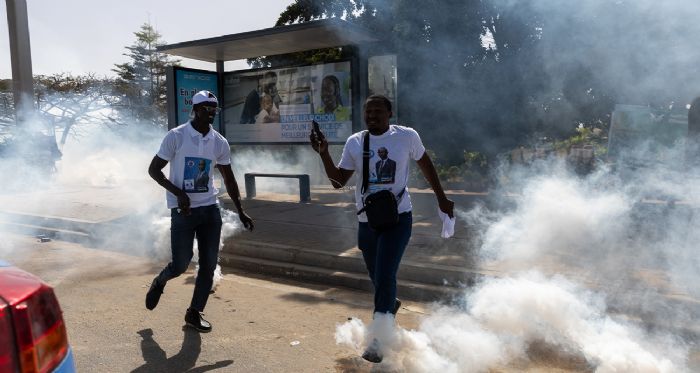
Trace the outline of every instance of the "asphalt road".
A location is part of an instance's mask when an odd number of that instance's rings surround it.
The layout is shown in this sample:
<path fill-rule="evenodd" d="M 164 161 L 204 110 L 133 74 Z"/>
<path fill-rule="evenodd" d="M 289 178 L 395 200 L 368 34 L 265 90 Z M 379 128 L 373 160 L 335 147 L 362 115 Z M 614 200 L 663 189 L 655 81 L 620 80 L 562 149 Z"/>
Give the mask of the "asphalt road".
<path fill-rule="evenodd" d="M 71 243 L 56 241 L 41 243 L 34 238 L 3 232 L 1 244 L 4 259 L 40 277 L 53 286 L 61 304 L 79 372 L 311 372 L 380 372 L 384 367 L 366 362 L 358 356 L 359 352 L 336 344 L 334 336 L 336 326 L 353 317 L 369 322 L 372 307 L 370 294 L 325 286 L 301 283 L 247 273 L 225 273 L 205 311 L 205 316 L 213 325 L 212 333 L 202 334 L 184 326 L 184 314 L 191 296 L 194 280 L 192 268 L 186 274 L 169 282 L 157 308 L 153 312 L 145 309 L 144 298 L 152 279 L 165 263 L 155 262 L 145 258 L 86 247 Z M 590 372 L 595 370 L 579 357 L 562 354 L 545 346 L 529 346 L 527 361 L 514 361 L 503 367 L 492 367 L 491 372 Z M 407 329 L 416 329 L 422 315 L 430 312 L 430 305 L 405 301 L 397 317 L 399 325 Z M 690 355 L 689 368 L 693 371 L 700 366 L 700 353 L 695 348 Z"/>
<path fill-rule="evenodd" d="M 371 298 L 369 294 L 340 289 L 225 273 L 215 293 L 210 298 L 204 315 L 213 325 L 212 333 L 202 334 L 185 327 L 184 316 L 193 288 L 193 269 L 168 284 L 157 308 L 151 312 L 145 309 L 144 298 L 151 281 L 162 265 L 143 258 L 87 248 L 75 244 L 56 241 L 40 243 L 31 237 L 11 236 L 14 248 L 10 262 L 39 276 L 53 286 L 61 304 L 79 372 L 308 372 L 369 371 L 372 365 L 363 361 L 355 352 L 335 344 L 334 335 L 336 324 L 345 322 L 350 317 L 371 318 Z M 406 302 L 398 317 L 402 326 L 413 327 L 423 308 L 420 304 Z"/>

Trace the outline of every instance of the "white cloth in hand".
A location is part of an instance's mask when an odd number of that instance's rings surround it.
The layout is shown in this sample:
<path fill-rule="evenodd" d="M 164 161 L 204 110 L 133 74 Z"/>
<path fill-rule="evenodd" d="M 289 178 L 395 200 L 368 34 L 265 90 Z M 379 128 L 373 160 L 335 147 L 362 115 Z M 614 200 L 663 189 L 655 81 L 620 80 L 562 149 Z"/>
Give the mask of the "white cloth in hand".
<path fill-rule="evenodd" d="M 438 212 L 439 216 L 442 221 L 442 227 L 441 238 L 451 238 L 454 234 L 455 221 L 455 217 L 450 218 L 448 215 L 441 211 L 438 206 Z"/>

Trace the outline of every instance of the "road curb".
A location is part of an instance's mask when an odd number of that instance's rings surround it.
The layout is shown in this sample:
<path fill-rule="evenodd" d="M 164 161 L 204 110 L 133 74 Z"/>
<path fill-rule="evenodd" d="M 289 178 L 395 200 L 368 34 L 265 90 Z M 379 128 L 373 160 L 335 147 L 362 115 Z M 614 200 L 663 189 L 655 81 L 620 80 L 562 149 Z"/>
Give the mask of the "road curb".
<path fill-rule="evenodd" d="M 266 259 L 255 258 L 228 253 L 220 253 L 220 262 L 224 267 L 240 269 L 255 273 L 261 273 L 303 281 L 307 281 L 325 285 L 340 286 L 369 292 L 373 291 L 372 285 L 367 275 L 363 273 L 348 272 L 319 267 Z M 399 280 L 397 286 L 398 297 L 418 301 L 448 301 L 458 296 L 461 292 L 460 288 L 445 286 L 430 285 L 403 280 Z"/>

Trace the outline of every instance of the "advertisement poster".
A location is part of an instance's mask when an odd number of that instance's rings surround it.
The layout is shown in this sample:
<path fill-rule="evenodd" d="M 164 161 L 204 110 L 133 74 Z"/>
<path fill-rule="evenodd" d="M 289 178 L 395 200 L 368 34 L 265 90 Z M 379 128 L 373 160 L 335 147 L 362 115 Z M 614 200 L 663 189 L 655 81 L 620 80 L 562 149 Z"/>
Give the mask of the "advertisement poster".
<path fill-rule="evenodd" d="M 197 91 L 206 90 L 210 91 L 216 95 L 220 96 L 218 92 L 217 75 L 215 72 L 211 72 L 199 70 L 176 68 L 175 73 L 175 79 L 177 111 L 177 123 L 180 124 L 184 123 L 190 119 L 190 113 L 192 109 L 192 103 L 191 98 Z M 220 129 L 219 124 L 220 118 L 215 118 L 213 126 L 218 132 Z"/>
<path fill-rule="evenodd" d="M 329 143 L 344 143 L 348 136 L 352 134 L 352 102 L 350 61 L 309 66 L 236 72 L 227 73 L 224 77 L 224 97 L 223 114 L 226 137 L 230 143 L 297 143 L 308 142 L 312 119 L 318 122 Z"/>

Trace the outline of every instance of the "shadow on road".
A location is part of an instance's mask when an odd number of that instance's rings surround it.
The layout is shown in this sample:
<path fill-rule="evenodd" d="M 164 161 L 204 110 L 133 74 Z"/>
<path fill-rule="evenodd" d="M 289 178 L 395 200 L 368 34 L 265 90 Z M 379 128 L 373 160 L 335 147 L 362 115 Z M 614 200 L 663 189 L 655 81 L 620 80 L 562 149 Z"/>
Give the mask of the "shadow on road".
<path fill-rule="evenodd" d="M 199 332 L 191 328 L 183 327 L 184 335 L 183 343 L 179 352 L 170 358 L 166 358 L 166 353 L 153 338 L 153 332 L 150 328 L 139 331 L 138 334 L 142 337 L 141 348 L 145 364 L 132 371 L 132 373 L 173 372 L 181 372 L 196 373 L 205 372 L 225 367 L 232 364 L 234 360 L 225 360 L 217 362 L 213 364 L 196 367 L 194 367 L 201 352 L 201 337 Z"/>
<path fill-rule="evenodd" d="M 297 292 L 290 292 L 276 296 L 285 301 L 317 305 L 320 304 L 341 304 L 348 307 L 348 308 L 362 310 L 360 309 L 372 308 L 372 296 L 370 292 L 353 291 L 350 297 L 348 291 L 344 289 L 344 293 L 335 288 L 331 288 L 323 292 L 323 294 L 313 294 Z"/>
<path fill-rule="evenodd" d="M 344 357 L 336 359 L 335 371 L 338 373 L 396 373 L 400 371 L 388 369 L 386 366 L 379 364 L 375 364 L 369 363 L 358 356 L 354 357 Z"/>

